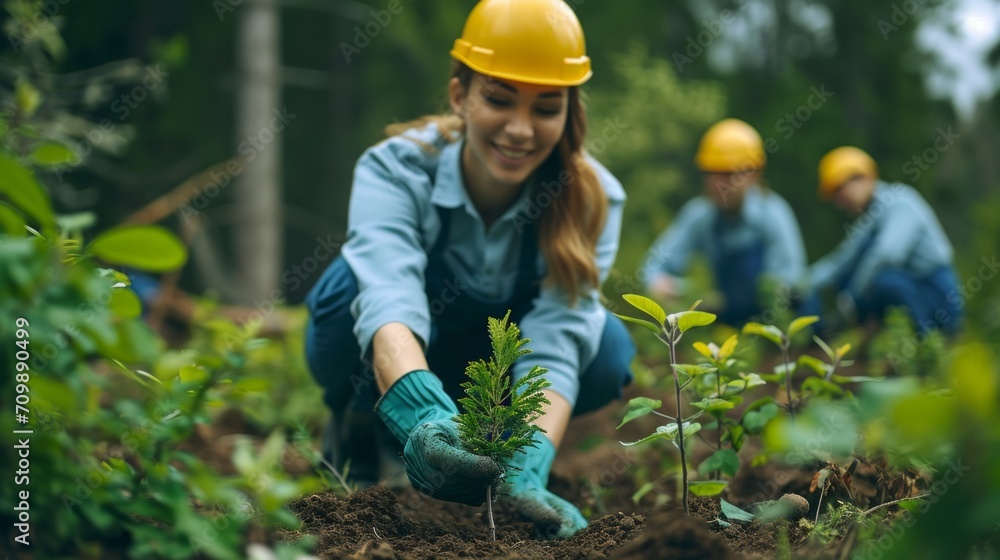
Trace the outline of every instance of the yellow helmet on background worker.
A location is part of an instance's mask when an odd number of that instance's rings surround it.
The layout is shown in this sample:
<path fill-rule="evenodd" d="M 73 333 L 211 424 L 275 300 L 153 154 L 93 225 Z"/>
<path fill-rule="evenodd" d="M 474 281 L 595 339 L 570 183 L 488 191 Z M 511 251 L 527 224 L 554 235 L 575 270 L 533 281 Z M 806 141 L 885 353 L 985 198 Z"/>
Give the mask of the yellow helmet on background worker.
<path fill-rule="evenodd" d="M 592 75 L 590 58 L 586 56 L 584 36 L 579 20 L 564 0 L 480 0 L 473 9 L 466 21 L 461 38 L 455 40 L 451 55 L 475 71 L 492 77 L 541 85 L 564 86 L 577 86 L 587 81 Z"/>
<path fill-rule="evenodd" d="M 721 121 L 709 128 L 702 137 L 695 159 L 698 168 L 707 172 L 728 172 L 749 171 L 763 168 L 766 160 L 763 142 L 758 132 L 746 122 L 732 117 Z"/>
<path fill-rule="evenodd" d="M 874 160 L 865 152 L 858 148 L 850 146 L 843 146 L 830 151 L 821 159 L 818 167 L 819 181 L 819 194 L 822 199 L 829 200 L 837 189 L 844 183 L 855 176 L 862 176 L 877 179 L 878 175 L 877 166 Z"/>

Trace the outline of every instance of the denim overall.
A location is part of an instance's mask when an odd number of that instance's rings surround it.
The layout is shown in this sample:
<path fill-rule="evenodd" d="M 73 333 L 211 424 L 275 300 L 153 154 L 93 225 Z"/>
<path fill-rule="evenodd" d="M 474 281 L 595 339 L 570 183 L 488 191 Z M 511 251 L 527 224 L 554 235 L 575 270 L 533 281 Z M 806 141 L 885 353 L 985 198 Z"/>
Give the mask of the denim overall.
<path fill-rule="evenodd" d="M 712 261 L 712 265 L 717 285 L 725 298 L 725 308 L 719 315 L 719 321 L 732 325 L 740 325 L 761 312 L 757 298 L 757 281 L 764 268 L 765 244 L 758 236 L 749 246 L 732 249 L 722 248 Z M 715 239 L 721 240 L 726 227 L 724 215 L 718 211 L 712 228 Z"/>

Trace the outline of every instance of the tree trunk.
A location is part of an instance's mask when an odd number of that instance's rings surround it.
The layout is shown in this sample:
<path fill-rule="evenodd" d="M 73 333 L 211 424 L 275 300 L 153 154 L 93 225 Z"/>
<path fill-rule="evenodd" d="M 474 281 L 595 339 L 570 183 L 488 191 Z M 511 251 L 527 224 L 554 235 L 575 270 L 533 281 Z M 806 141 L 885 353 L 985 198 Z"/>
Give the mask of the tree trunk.
<path fill-rule="evenodd" d="M 282 263 L 281 130 L 286 124 L 281 118 L 280 12 L 275 0 L 255 0 L 243 3 L 237 36 L 237 62 L 241 85 L 237 94 L 237 151 L 249 160 L 239 180 L 236 194 L 237 220 L 235 245 L 240 286 L 233 292 L 241 294 L 244 303 L 269 299 L 276 288 Z"/>

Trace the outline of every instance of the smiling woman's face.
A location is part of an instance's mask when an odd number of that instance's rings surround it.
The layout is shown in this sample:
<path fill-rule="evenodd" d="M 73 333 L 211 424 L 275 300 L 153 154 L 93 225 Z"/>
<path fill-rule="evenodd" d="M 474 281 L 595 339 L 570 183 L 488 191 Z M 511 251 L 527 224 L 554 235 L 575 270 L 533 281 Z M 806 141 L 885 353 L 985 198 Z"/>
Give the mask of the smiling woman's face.
<path fill-rule="evenodd" d="M 475 73 L 466 92 L 458 78 L 453 78 L 449 85 L 449 97 L 453 111 L 464 118 L 466 143 L 462 156 L 463 169 L 470 189 L 481 190 L 504 189 L 519 190 L 524 181 L 547 159 L 562 137 L 566 124 L 568 104 L 568 89 L 564 87 L 542 86 L 491 78 Z"/>

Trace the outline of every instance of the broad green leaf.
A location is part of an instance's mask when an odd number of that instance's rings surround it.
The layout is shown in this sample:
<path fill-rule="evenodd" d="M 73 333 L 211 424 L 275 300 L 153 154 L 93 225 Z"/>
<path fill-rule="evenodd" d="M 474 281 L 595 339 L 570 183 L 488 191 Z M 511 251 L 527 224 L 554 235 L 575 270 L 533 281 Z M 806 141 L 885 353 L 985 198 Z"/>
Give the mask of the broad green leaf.
<path fill-rule="evenodd" d="M 693 345 L 694 349 L 700 353 L 703 357 L 710 359 L 714 359 L 716 358 L 713 354 L 709 346 L 703 342 L 694 342 Z"/>
<path fill-rule="evenodd" d="M 633 306 L 657 320 L 659 325 L 663 325 L 666 320 L 666 312 L 654 301 L 641 295 L 633 294 L 625 294 L 621 297 Z"/>
<path fill-rule="evenodd" d="M 707 412 L 714 412 L 728 410 L 734 408 L 734 403 L 720 398 L 705 398 L 700 401 L 691 403 L 691 405 Z"/>
<path fill-rule="evenodd" d="M 116 316 L 122 319 L 130 319 L 141 316 L 142 306 L 135 292 L 128 288 L 115 288 L 111 290 L 111 295 L 108 306 L 110 311 Z"/>
<path fill-rule="evenodd" d="M 810 392 L 816 394 L 830 394 L 839 396 L 843 394 L 843 390 L 839 385 L 820 377 L 809 377 L 803 382 L 801 387 L 803 391 Z"/>
<path fill-rule="evenodd" d="M 714 496 L 720 494 L 726 487 L 728 485 L 728 481 L 693 481 L 689 483 L 689 489 L 690 493 L 699 496 Z"/>
<path fill-rule="evenodd" d="M 846 376 L 832 375 L 831 380 L 839 384 L 870 382 L 878 382 L 885 381 L 885 377 L 856 376 Z"/>
<path fill-rule="evenodd" d="M 182 382 L 189 383 L 200 383 L 208 378 L 208 373 L 203 369 L 197 366 L 185 365 L 180 368 L 179 375 Z"/>
<path fill-rule="evenodd" d="M 766 427 L 768 423 L 778 415 L 779 409 L 777 405 L 772 402 L 764 405 L 756 410 L 751 410 L 745 413 L 741 423 L 748 433 L 753 434 L 758 434 Z"/>
<path fill-rule="evenodd" d="M 17 108 L 27 116 L 33 115 L 41 102 L 41 93 L 31 83 L 23 79 L 19 79 L 15 87 L 15 101 Z"/>
<path fill-rule="evenodd" d="M 782 344 L 782 334 L 779 328 L 772 325 L 765 325 L 753 322 L 748 322 L 742 329 L 743 334 L 748 334 L 761 336 L 769 340 L 780 347 Z"/>
<path fill-rule="evenodd" d="M 804 355 L 798 358 L 797 363 L 804 366 L 808 367 L 820 375 L 824 375 L 825 376 L 832 366 L 812 356 Z"/>
<path fill-rule="evenodd" d="M 817 336 L 813 335 L 813 339 L 823 350 L 827 355 L 832 362 L 836 359 L 836 355 L 832 348 L 821 339 Z"/>
<path fill-rule="evenodd" d="M 698 472 L 704 475 L 717 471 L 734 478 L 740 466 L 740 461 L 736 452 L 731 449 L 721 449 L 716 451 L 702 462 L 698 468 Z"/>
<path fill-rule="evenodd" d="M 730 381 L 726 384 L 727 388 L 731 387 L 740 389 L 740 391 L 759 386 L 765 385 L 766 381 L 757 373 L 740 373 L 740 379 Z"/>
<path fill-rule="evenodd" d="M 30 170 L 8 156 L 0 154 L 0 193 L 7 196 L 13 205 L 38 222 L 45 228 L 51 227 L 54 223 L 54 216 L 49 198 Z"/>
<path fill-rule="evenodd" d="M 615 313 L 614 315 L 620 319 L 629 322 L 640 325 L 650 331 L 659 336 L 662 332 L 662 328 L 658 327 L 649 321 Z"/>
<path fill-rule="evenodd" d="M 997 362 L 993 351 L 986 344 L 976 343 L 960 345 L 955 351 L 955 357 L 950 368 L 950 385 L 960 406 L 983 421 L 994 422 L 988 418 L 996 418 L 997 399 L 1000 394 L 1000 381 L 995 374 Z"/>
<path fill-rule="evenodd" d="M 694 377 L 717 371 L 715 367 L 703 364 L 694 365 L 688 364 L 675 364 L 673 367 L 679 372 L 683 373 L 689 376 Z"/>
<path fill-rule="evenodd" d="M 181 267 L 187 259 L 187 250 L 178 238 L 165 228 L 158 226 L 122 226 L 102 233 L 88 246 L 87 251 L 107 262 L 151 272 L 167 272 Z"/>
<path fill-rule="evenodd" d="M 685 311 L 676 314 L 678 327 L 681 333 L 683 333 L 692 328 L 702 326 L 706 326 L 712 324 L 716 319 L 716 315 L 711 313 L 696 311 Z"/>
<path fill-rule="evenodd" d="M 728 359 L 732 355 L 736 348 L 738 343 L 738 335 L 734 334 L 725 341 L 719 351 L 719 358 L 720 362 Z"/>
<path fill-rule="evenodd" d="M 79 160 L 74 152 L 67 147 L 61 144 L 53 142 L 48 142 L 40 145 L 31 152 L 30 157 L 35 163 L 44 166 L 51 167 L 75 163 Z"/>
<path fill-rule="evenodd" d="M 650 413 L 662 406 L 662 401 L 643 397 L 637 397 L 630 400 L 628 404 L 628 410 L 622 421 L 616 428 L 620 428 L 630 421 Z"/>
<path fill-rule="evenodd" d="M 755 516 L 752 514 L 735 506 L 723 499 L 720 499 L 720 505 L 721 511 L 727 518 L 740 521 L 751 522 L 754 520 Z"/>
<path fill-rule="evenodd" d="M 619 442 L 623 445 L 630 446 L 659 439 L 666 439 L 674 443 L 678 438 L 678 434 L 676 422 L 671 422 L 669 424 L 657 427 L 655 433 L 634 442 Z M 701 429 L 700 423 L 683 422 L 684 437 L 686 438 L 693 435 Z"/>
<path fill-rule="evenodd" d="M 805 317 L 800 317 L 792 321 L 788 329 L 788 336 L 792 337 L 806 327 L 819 321 L 819 316 L 803 316 Z"/>
<path fill-rule="evenodd" d="M 4 202 L 0 202 L 0 228 L 5 233 L 12 236 L 23 237 L 27 235 L 27 230 L 25 229 L 26 223 L 22 215 L 13 208 Z"/>

